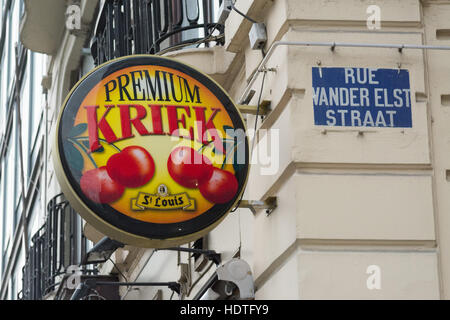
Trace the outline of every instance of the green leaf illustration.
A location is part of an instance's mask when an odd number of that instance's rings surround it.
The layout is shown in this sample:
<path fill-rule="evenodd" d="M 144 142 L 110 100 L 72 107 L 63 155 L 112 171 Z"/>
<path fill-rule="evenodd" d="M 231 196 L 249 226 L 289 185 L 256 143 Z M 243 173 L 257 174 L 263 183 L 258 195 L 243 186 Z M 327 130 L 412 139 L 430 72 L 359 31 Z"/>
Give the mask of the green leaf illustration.
<path fill-rule="evenodd" d="M 73 140 L 79 141 L 79 142 L 83 148 L 84 146 L 85 150 L 84 151 L 88 153 L 92 151 L 90 151 L 90 145 L 89 138 L 87 137 L 78 137 L 75 139 Z M 103 146 L 100 145 L 100 147 L 93 151 L 91 152 L 96 152 L 97 153 L 102 152 L 105 150 Z M 109 144 L 114 147 L 116 147 L 112 144 Z"/>
<path fill-rule="evenodd" d="M 72 171 L 72 176 L 73 176 L 75 180 L 79 182 L 80 181 L 82 176 L 82 172 L 80 171 Z"/>
<path fill-rule="evenodd" d="M 233 154 L 232 156 L 233 162 L 232 162 L 235 173 L 236 174 L 240 171 L 245 167 L 245 165 L 244 163 L 240 163 L 240 160 L 243 160 L 238 157 L 239 147 L 241 145 L 242 141 L 240 142 L 237 141 L 237 138 L 235 138 L 235 140 L 233 144 Z"/>
<path fill-rule="evenodd" d="M 87 124 L 85 123 L 81 123 L 73 127 L 69 132 L 68 137 L 76 137 L 85 132 L 87 128 Z"/>
<path fill-rule="evenodd" d="M 230 126 L 224 125 L 223 128 L 224 132 L 227 133 L 227 130 L 233 130 L 234 132 L 234 128 Z"/>
<path fill-rule="evenodd" d="M 68 142 L 64 142 L 63 147 L 65 156 L 70 167 L 75 173 L 81 173 L 84 167 L 84 160 L 82 155 L 79 151 L 72 143 Z"/>
<path fill-rule="evenodd" d="M 88 150 L 90 149 L 90 145 L 88 140 L 82 140 L 81 142 L 86 149 Z"/>

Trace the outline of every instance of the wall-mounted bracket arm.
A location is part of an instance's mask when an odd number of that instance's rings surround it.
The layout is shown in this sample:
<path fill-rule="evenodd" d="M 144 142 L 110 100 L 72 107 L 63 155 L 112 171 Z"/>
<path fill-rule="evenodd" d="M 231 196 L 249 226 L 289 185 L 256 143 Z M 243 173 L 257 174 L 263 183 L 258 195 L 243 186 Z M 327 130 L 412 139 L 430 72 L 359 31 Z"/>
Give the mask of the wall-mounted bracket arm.
<path fill-rule="evenodd" d="M 256 214 L 256 210 L 265 209 L 266 215 L 270 215 L 277 206 L 277 198 L 275 197 L 268 197 L 267 199 L 263 200 L 241 200 L 239 204 L 239 208 L 246 208 L 250 209 L 253 213 L 254 214 Z"/>
<path fill-rule="evenodd" d="M 249 105 L 239 104 L 237 106 L 240 112 L 244 114 L 249 114 L 256 115 L 257 113 L 257 109 L 258 109 L 256 105 Z M 271 103 L 271 101 L 265 100 L 260 103 L 260 105 L 258 115 L 259 115 L 263 116 L 268 114 L 271 108 L 270 109 Z"/>

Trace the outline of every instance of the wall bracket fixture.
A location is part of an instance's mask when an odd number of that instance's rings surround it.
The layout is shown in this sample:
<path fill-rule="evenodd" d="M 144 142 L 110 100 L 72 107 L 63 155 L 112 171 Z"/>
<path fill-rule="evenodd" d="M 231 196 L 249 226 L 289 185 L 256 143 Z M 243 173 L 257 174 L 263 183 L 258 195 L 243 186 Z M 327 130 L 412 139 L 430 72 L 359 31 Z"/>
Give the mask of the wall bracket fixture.
<path fill-rule="evenodd" d="M 241 200 L 239 204 L 239 208 L 246 208 L 250 209 L 253 213 L 254 214 L 256 214 L 256 210 L 265 209 L 266 215 L 270 215 L 277 206 L 277 197 L 269 197 L 264 200 Z"/>
<path fill-rule="evenodd" d="M 124 247 L 124 244 L 118 241 L 111 239 L 108 237 L 104 237 L 91 249 L 87 252 L 81 263 L 81 265 L 93 264 L 106 262 L 115 251 L 119 248 Z"/>
<path fill-rule="evenodd" d="M 245 114 L 249 114 L 256 115 L 257 113 L 257 109 L 258 109 L 256 105 L 245 105 L 241 104 L 236 106 L 238 107 L 238 108 L 241 113 Z M 259 115 L 266 115 L 268 114 L 270 110 L 271 102 L 266 100 L 265 100 L 260 103 L 259 110 Z"/>

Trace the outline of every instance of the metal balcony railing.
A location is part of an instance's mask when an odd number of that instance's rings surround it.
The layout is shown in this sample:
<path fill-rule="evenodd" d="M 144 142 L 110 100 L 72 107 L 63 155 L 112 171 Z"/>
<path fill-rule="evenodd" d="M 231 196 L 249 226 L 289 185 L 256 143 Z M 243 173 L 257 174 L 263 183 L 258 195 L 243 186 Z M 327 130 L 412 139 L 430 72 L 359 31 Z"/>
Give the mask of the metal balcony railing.
<path fill-rule="evenodd" d="M 54 291 L 58 285 L 58 279 L 62 277 L 66 272 L 67 268 L 72 265 L 79 265 L 88 248 L 88 241 L 83 234 L 82 229 L 82 221 L 74 210 L 67 201 L 63 199 L 63 195 L 59 194 L 50 200 L 47 206 L 47 216 L 46 221 L 42 227 L 33 235 L 31 241 L 32 242 L 23 270 L 23 285 L 20 299 L 27 300 L 41 300 L 48 294 Z M 84 270 L 89 267 L 84 266 L 79 269 L 84 273 L 88 273 L 96 270 L 90 265 L 90 270 Z"/>
<path fill-rule="evenodd" d="M 91 51 L 96 65 L 118 57 L 134 54 L 155 54 L 165 49 L 192 44 L 204 43 L 207 47 L 211 40 L 223 45 L 223 38 L 212 36 L 213 32 L 223 35 L 223 25 L 213 22 L 214 11 L 218 9 L 223 0 L 105 0 L 100 10 L 95 29 L 94 37 L 91 42 Z"/>

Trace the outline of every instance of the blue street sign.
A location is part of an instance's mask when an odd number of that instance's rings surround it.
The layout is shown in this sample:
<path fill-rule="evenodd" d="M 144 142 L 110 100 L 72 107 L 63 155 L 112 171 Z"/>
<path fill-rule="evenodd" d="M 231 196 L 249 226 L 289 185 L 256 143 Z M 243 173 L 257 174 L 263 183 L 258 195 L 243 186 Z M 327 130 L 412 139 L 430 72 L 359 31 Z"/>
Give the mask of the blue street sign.
<path fill-rule="evenodd" d="M 397 69 L 351 68 L 327 68 L 312 67 L 314 117 L 315 125 L 336 126 L 367 127 L 412 127 L 409 70 Z"/>

